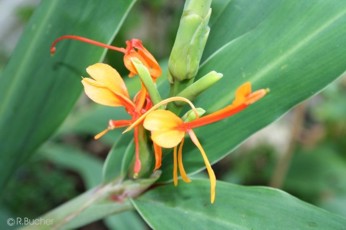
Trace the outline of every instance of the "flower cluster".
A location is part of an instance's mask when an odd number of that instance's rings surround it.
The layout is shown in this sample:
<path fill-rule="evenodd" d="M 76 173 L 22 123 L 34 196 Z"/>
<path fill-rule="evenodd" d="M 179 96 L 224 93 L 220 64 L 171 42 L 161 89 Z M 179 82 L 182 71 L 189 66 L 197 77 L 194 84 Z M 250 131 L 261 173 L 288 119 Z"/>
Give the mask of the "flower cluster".
<path fill-rule="evenodd" d="M 235 98 L 232 103 L 224 108 L 205 116 L 200 116 L 197 110 L 189 100 L 183 97 L 170 97 L 155 104 L 149 89 L 143 81 L 139 92 L 132 99 L 123 80 L 117 71 L 109 65 L 101 63 L 97 63 L 90 66 L 86 69 L 91 78 L 83 78 L 82 81 L 86 95 L 92 100 L 102 105 L 118 107 L 124 107 L 131 118 L 127 120 L 110 120 L 107 128 L 103 131 L 94 137 L 98 139 L 110 130 L 122 127 L 128 127 L 125 131 L 134 130 L 135 155 L 134 173 L 135 177 L 141 170 L 139 134 L 141 129 L 150 130 L 155 159 L 154 171 L 160 168 L 162 159 L 162 148 L 173 148 L 173 181 L 176 186 L 178 183 L 178 170 L 183 181 L 191 182 L 183 166 L 182 155 L 185 135 L 188 135 L 199 150 L 204 161 L 209 176 L 211 187 L 211 203 L 215 201 L 216 178 L 208 158 L 193 129 L 219 121 L 240 112 L 266 95 L 268 91 L 267 89 L 262 89 L 252 92 L 251 83 L 247 82 L 240 86 L 236 91 Z M 64 39 L 73 39 L 85 42 L 124 53 L 124 65 L 130 72 L 129 76 L 141 75 L 137 63 L 141 63 L 149 74 L 154 84 L 162 72 L 158 63 L 151 53 L 143 46 L 141 41 L 137 39 L 133 39 L 126 42 L 126 48 L 122 48 L 106 45 L 96 41 L 72 35 L 67 35 L 59 38 L 52 45 L 51 52 L 54 53 L 56 43 Z M 163 109 L 165 105 L 171 102 L 184 102 L 190 105 L 194 114 L 193 119 L 183 119 L 171 111 Z"/>

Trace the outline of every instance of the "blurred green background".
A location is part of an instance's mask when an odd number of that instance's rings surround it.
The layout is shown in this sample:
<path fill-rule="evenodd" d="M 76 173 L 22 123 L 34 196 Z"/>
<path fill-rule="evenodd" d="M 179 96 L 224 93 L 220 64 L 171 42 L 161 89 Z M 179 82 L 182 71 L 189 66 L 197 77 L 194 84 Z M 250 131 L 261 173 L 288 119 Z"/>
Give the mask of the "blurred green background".
<path fill-rule="evenodd" d="M 331 84 L 321 93 L 304 102 L 272 124 L 251 137 L 233 153 L 218 163 L 214 167 L 218 179 L 238 184 L 271 186 L 280 188 L 301 199 L 340 215 L 346 217 L 346 125 L 346 78 L 343 77 Z M 19 168 L 6 189 L 0 208 L 0 221 L 2 225 L 9 216 L 34 218 L 44 213 L 95 185 L 101 180 L 102 164 L 112 144 L 120 133 L 112 132 L 102 139 L 97 141 L 93 140 L 93 135 L 106 125 L 111 109 L 99 107 L 82 95 L 71 114 L 64 124 L 49 142 L 41 148 L 37 154 Z M 125 40 L 135 37 L 142 39 L 146 47 L 160 60 L 164 62 L 172 46 L 179 19 L 183 1 L 155 0 L 139 1 L 135 6 L 131 17 L 127 18 L 124 25 L 113 43 L 122 46 Z M 0 5 L 0 72 L 6 64 L 25 24 L 39 2 L 38 0 L 1 0 Z M 100 221 L 81 228 L 83 229 L 124 229 L 120 222 L 108 217 L 105 221 Z M 120 53 L 108 52 L 105 62 L 110 63 L 124 75 L 128 74 L 120 61 L 122 57 Z M 143 229 L 147 226 L 138 219 L 138 222 L 132 222 L 132 228 Z"/>

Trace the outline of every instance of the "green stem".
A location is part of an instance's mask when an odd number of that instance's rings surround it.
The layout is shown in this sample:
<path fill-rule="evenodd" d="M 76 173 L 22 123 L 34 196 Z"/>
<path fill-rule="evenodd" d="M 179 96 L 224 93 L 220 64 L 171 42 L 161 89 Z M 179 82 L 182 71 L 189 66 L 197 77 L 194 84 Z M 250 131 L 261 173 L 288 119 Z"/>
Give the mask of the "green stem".
<path fill-rule="evenodd" d="M 206 90 L 213 85 L 222 78 L 222 74 L 215 71 L 211 71 L 195 82 L 192 83 L 188 82 L 176 82 L 171 89 L 171 93 L 181 97 L 187 98 L 188 100 L 192 101 L 200 94 Z M 176 102 L 169 105 L 168 108 L 169 109 L 177 114 L 180 112 L 181 108 L 185 103 L 181 102 Z"/>
<path fill-rule="evenodd" d="M 181 81 L 177 81 L 173 84 L 171 84 L 169 96 L 172 97 L 176 96 L 182 91 L 186 88 L 193 83 L 194 79 L 190 79 L 190 80 Z M 170 103 L 167 107 L 167 109 L 171 111 L 176 114 L 180 114 L 181 110 L 182 110 L 182 106 L 179 106 L 175 103 Z"/>
<path fill-rule="evenodd" d="M 106 184 L 98 186 L 73 199 L 51 211 L 37 219 L 42 220 L 39 224 L 29 225 L 23 228 L 26 230 L 32 229 L 36 230 L 65 229 L 74 229 L 112 214 L 119 213 L 134 209 L 129 199 L 137 196 L 144 192 L 149 187 L 159 178 L 160 174 L 156 173 L 150 178 L 138 180 L 130 180 L 124 181 L 118 179 Z"/>
<path fill-rule="evenodd" d="M 139 76 L 140 77 L 142 82 L 146 88 L 148 92 L 153 103 L 156 104 L 160 102 L 161 101 L 161 97 L 151 76 L 148 69 L 144 66 L 140 60 L 136 58 L 132 58 L 131 60 L 137 71 Z"/>

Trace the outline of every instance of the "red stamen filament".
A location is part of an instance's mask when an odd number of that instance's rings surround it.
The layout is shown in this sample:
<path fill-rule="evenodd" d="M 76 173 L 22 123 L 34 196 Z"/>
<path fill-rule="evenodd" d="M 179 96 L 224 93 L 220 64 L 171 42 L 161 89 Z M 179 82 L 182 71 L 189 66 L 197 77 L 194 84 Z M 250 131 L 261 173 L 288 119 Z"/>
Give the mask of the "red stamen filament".
<path fill-rule="evenodd" d="M 139 139 L 139 132 L 138 127 L 135 127 L 134 130 L 134 134 L 135 150 L 135 158 L 134 169 L 134 173 L 133 177 L 136 178 L 137 178 L 139 173 L 141 169 L 141 164 L 139 150 L 140 152 Z"/>
<path fill-rule="evenodd" d="M 97 41 L 79 36 L 73 35 L 65 35 L 56 39 L 52 44 L 50 49 L 50 53 L 53 55 L 55 53 L 56 49 L 56 44 L 61 41 L 64 40 L 76 40 L 87 43 L 97 46 L 112 50 L 113 50 L 124 53 L 126 52 L 126 49 L 113 46 L 102 43 Z"/>
<path fill-rule="evenodd" d="M 228 106 L 223 109 L 217 111 L 213 113 L 194 120 L 190 122 L 183 123 L 181 128 L 184 130 L 188 130 L 216 122 L 226 118 L 235 114 L 245 109 L 248 105 L 244 103 L 245 104 L 239 104 L 241 105 L 235 107 L 231 105 Z"/>

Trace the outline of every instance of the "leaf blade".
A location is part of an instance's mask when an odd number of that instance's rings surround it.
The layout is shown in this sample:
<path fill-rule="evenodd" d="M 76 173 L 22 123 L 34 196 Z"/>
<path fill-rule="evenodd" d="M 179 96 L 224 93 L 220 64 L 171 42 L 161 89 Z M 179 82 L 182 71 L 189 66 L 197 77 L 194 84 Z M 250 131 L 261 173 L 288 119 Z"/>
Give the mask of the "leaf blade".
<path fill-rule="evenodd" d="M 62 48 L 60 45 L 54 58 L 49 58 L 49 48 L 54 39 L 64 34 L 78 34 L 109 43 L 114 37 L 135 1 L 113 1 L 107 0 L 100 3 L 89 0 L 80 2 L 58 1 L 43 1 L 36 11 L 29 23 L 18 45 L 0 78 L 0 138 L 1 166 L 3 173 L 0 179 L 0 186 L 3 187 L 10 176 L 20 162 L 25 160 L 40 144 L 48 138 L 61 123 L 67 115 L 80 94 L 82 88 L 80 83 L 81 69 L 101 59 L 105 55 L 105 50 L 85 44 L 75 43 L 65 42 Z"/>
<path fill-rule="evenodd" d="M 215 45 L 216 50 L 210 57 L 205 60 L 200 69 L 198 76 L 202 76 L 212 70 L 223 73 L 224 77 L 204 94 L 200 95 L 195 104 L 199 107 L 205 108 L 209 113 L 221 108 L 230 103 L 237 87 L 246 81 L 251 81 L 254 89 L 270 88 L 271 93 L 239 114 L 208 126 L 196 129 L 197 134 L 205 149 L 211 162 L 215 163 L 229 153 L 252 134 L 280 117 L 295 105 L 317 93 L 345 72 L 345 67 L 342 60 L 346 57 L 346 49 L 343 45 L 346 41 L 346 37 L 343 32 L 346 28 L 346 3 L 342 1 L 327 2 L 323 1 L 296 3 L 281 1 L 272 12 L 263 19 L 257 27 L 235 39 L 231 38 L 229 42 L 221 48 Z M 204 165 L 202 158 L 194 146 L 188 141 L 185 148 L 184 161 L 185 167 L 190 174 L 200 171 Z M 164 159 L 162 176 L 161 181 L 170 181 L 173 164 L 170 156 Z M 263 4 L 270 5 L 271 1 L 257 1 L 252 4 Z M 226 28 L 212 28 L 212 30 L 221 30 Z M 260 6 L 257 15 L 262 13 Z M 234 0 L 230 5 L 236 6 Z M 250 17 L 257 18 L 256 13 Z M 304 26 L 298 26 L 300 22 Z M 325 9 L 329 10 L 327 14 Z"/>
<path fill-rule="evenodd" d="M 342 229 L 346 223 L 346 219 L 340 217 L 301 201 L 282 191 L 274 189 L 261 187 L 248 187 L 230 184 L 222 182 L 218 182 L 217 187 L 217 195 L 215 203 L 212 206 L 209 202 L 209 180 L 196 180 L 189 184 L 182 184 L 177 187 L 173 187 L 173 185 L 166 185 L 158 187 L 150 191 L 133 201 L 135 207 L 152 228 L 176 229 L 179 228 L 220 229 L 310 229 L 312 226 L 315 229 Z M 276 225 L 280 222 L 280 226 Z"/>

